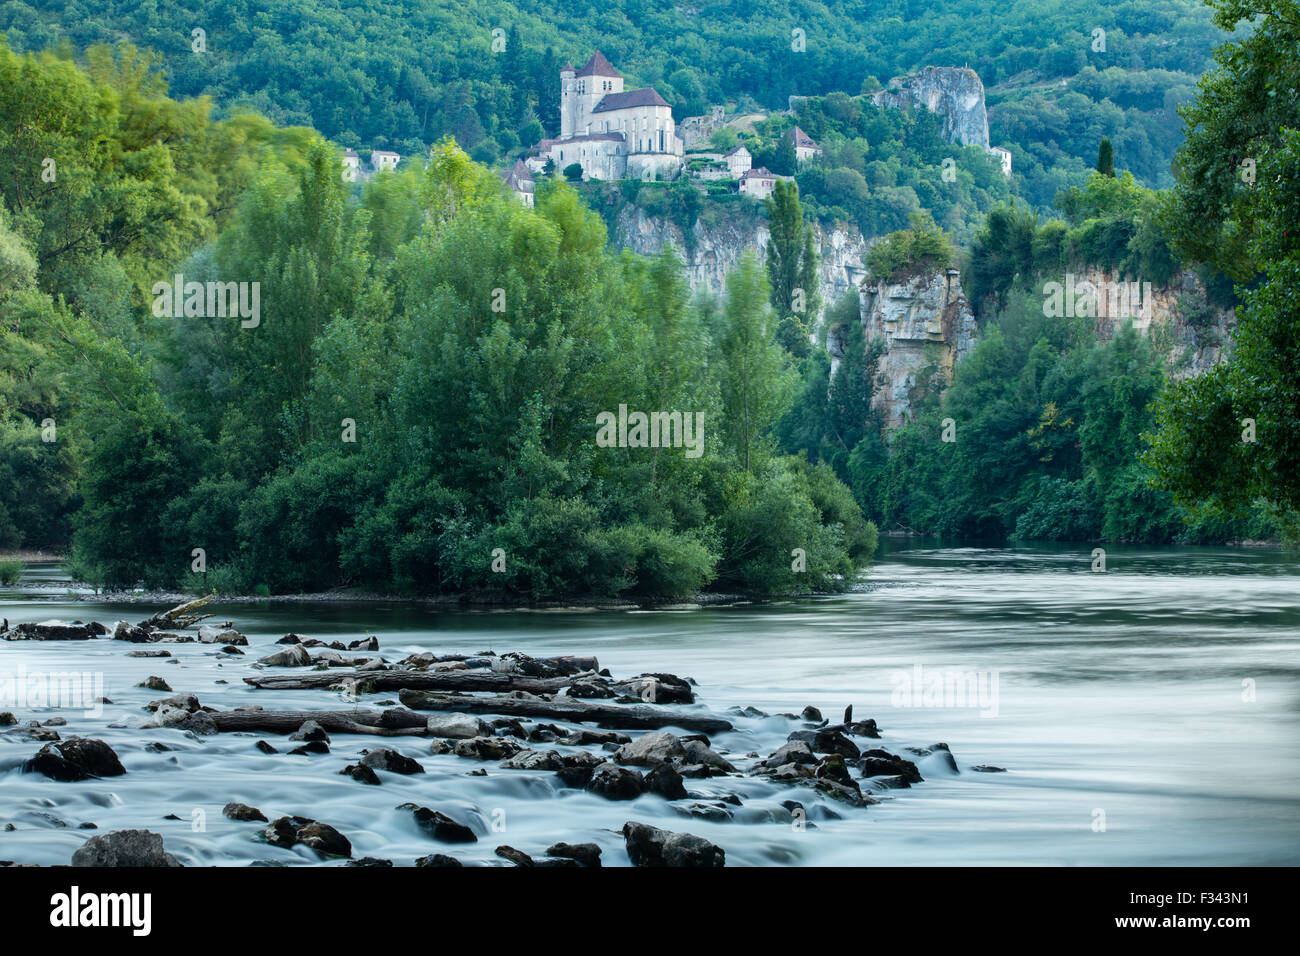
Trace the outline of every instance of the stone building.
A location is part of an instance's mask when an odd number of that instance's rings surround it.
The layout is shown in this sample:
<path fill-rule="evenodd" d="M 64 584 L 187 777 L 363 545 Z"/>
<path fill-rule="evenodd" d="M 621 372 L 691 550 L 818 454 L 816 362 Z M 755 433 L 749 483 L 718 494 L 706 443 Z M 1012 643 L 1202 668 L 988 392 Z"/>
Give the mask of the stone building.
<path fill-rule="evenodd" d="M 533 167 L 550 160 L 559 171 L 578 162 L 586 179 L 674 179 L 682 169 L 684 148 L 673 119 L 671 107 L 652 87 L 625 91 L 623 77 L 598 50 L 580 70 L 567 63 L 560 72 L 561 98 L 561 126 L 558 138 L 542 140 L 534 149 Z"/>

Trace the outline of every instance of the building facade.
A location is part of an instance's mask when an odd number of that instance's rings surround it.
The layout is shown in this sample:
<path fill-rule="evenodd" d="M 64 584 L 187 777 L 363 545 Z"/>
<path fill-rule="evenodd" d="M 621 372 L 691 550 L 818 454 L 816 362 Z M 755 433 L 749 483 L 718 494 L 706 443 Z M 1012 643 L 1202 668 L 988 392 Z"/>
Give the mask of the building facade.
<path fill-rule="evenodd" d="M 626 91 L 621 75 L 598 50 L 580 70 L 567 63 L 560 72 L 561 100 L 560 136 L 542 140 L 535 148 L 533 166 L 542 165 L 549 159 L 560 172 L 575 162 L 581 166 L 584 178 L 607 179 L 668 179 L 677 177 L 682 167 L 683 144 L 673 120 L 671 107 L 652 87 Z"/>

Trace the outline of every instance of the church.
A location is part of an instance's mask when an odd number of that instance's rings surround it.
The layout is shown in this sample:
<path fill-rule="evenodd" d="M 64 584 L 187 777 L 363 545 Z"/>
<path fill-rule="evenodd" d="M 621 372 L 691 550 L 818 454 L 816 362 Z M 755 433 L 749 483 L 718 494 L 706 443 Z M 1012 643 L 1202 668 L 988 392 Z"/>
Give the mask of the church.
<path fill-rule="evenodd" d="M 623 78 L 602 53 L 597 50 L 580 70 L 567 63 L 561 69 L 560 133 L 557 138 L 541 140 L 534 149 L 529 165 L 541 169 L 549 158 L 559 172 L 576 162 L 582 167 L 584 177 L 605 180 L 632 178 L 648 180 L 676 178 L 682 168 L 684 147 L 673 120 L 671 107 L 652 87 L 625 91 Z"/>

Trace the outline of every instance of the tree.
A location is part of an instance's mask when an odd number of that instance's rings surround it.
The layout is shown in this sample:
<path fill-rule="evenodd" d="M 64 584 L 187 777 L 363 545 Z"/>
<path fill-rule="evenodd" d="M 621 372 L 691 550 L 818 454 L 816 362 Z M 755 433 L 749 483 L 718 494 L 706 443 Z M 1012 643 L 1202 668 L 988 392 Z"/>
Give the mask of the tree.
<path fill-rule="evenodd" d="M 1227 510 L 1239 510 L 1257 496 L 1294 510 L 1300 506 L 1300 438 L 1294 425 L 1300 414 L 1300 281 L 1300 142 L 1296 98 L 1291 93 L 1300 78 L 1300 4 L 1293 0 L 1270 0 L 1257 5 L 1227 0 L 1217 3 L 1216 21 L 1227 25 L 1256 10 L 1267 14 L 1249 36 L 1216 51 L 1217 69 L 1202 80 L 1198 101 L 1184 113 L 1190 122 L 1187 144 L 1179 154 L 1180 179 L 1170 211 L 1179 247 L 1191 252 L 1200 251 L 1230 274 L 1254 280 L 1252 288 L 1244 288 L 1231 357 L 1207 372 L 1171 386 L 1158 405 L 1157 428 L 1147 459 L 1161 483 L 1183 501 L 1206 501 Z M 1242 148 L 1258 167 L 1253 183 L 1246 183 L 1238 166 Z"/>
<path fill-rule="evenodd" d="M 767 204 L 770 236 L 767 248 L 766 268 L 771 294 L 771 303 L 778 321 L 777 339 L 793 355 L 801 357 L 809 354 L 812 319 L 820 311 L 820 291 L 812 229 L 805 223 L 796 183 L 779 179 Z"/>
<path fill-rule="evenodd" d="M 1116 174 L 1114 163 L 1114 152 L 1112 144 L 1108 137 L 1103 137 L 1100 142 L 1096 166 L 1096 170 L 1102 174 L 1113 178 Z"/>
<path fill-rule="evenodd" d="M 783 349 L 776 342 L 774 317 L 768 305 L 768 290 L 762 271 L 753 255 L 746 252 L 739 264 L 727 277 L 727 299 L 719 348 L 722 367 L 723 432 L 729 448 L 741 461 L 745 470 L 753 472 L 765 433 L 787 408 L 793 383 L 786 369 Z"/>
<path fill-rule="evenodd" d="M 580 163 L 576 162 L 564 167 L 563 174 L 568 182 L 578 182 L 582 180 L 583 176 L 583 169 Z"/>

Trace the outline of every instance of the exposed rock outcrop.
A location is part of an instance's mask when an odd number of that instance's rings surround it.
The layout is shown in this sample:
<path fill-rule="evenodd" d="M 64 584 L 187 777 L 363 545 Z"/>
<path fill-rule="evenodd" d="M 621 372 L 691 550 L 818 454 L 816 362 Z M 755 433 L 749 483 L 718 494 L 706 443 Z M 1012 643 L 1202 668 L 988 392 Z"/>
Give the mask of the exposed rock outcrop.
<path fill-rule="evenodd" d="M 941 118 L 945 139 L 965 146 L 976 145 L 987 151 L 990 147 L 984 86 L 974 69 L 951 67 L 927 67 L 919 72 L 891 79 L 885 89 L 872 95 L 875 105 L 906 109 L 921 105 Z"/>

